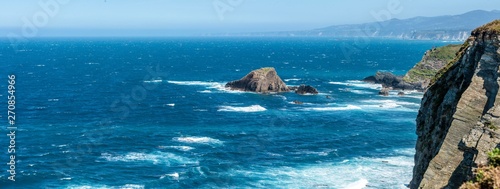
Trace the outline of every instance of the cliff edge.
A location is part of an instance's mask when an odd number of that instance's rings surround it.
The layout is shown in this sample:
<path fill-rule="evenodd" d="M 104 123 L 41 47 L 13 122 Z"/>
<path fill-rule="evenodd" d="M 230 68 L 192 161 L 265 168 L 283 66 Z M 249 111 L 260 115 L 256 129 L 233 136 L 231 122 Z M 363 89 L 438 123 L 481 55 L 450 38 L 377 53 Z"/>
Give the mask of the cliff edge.
<path fill-rule="evenodd" d="M 417 139 L 414 170 L 410 188 L 457 188 L 472 177 L 472 170 L 479 165 L 487 164 L 487 153 L 496 147 L 500 147 L 500 98 L 499 89 L 500 83 L 499 79 L 500 55 L 500 20 L 496 20 L 473 31 L 468 39 L 460 48 L 455 59 L 447 64 L 437 73 L 430 86 L 424 95 L 417 119 Z"/>

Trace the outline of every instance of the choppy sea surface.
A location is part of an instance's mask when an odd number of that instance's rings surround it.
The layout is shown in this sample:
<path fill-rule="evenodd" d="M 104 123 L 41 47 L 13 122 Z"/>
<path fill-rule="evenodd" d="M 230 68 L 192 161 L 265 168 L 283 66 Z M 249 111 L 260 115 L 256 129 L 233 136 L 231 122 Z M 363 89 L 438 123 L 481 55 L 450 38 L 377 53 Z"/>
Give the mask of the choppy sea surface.
<path fill-rule="evenodd" d="M 409 41 L 374 39 L 287 38 L 48 38 L 31 40 L 14 46 L 6 39 L 0 40 L 0 107 L 1 118 L 0 155 L 0 188 L 275 188 L 405 188 L 411 179 L 415 141 L 415 120 L 420 104 L 422 93 L 407 90 L 405 96 L 399 96 L 393 91 L 389 97 L 378 96 L 379 85 L 363 83 L 359 80 L 380 70 L 403 74 L 419 61 L 427 49 L 449 43 L 438 41 Z M 309 84 L 317 88 L 321 94 L 300 96 L 293 93 L 263 94 L 230 91 L 224 87 L 226 82 L 239 79 L 252 70 L 263 67 L 275 67 L 280 77 L 289 85 Z M 16 75 L 16 182 L 8 180 L 9 145 L 7 115 L 7 77 L 10 73 Z M 293 104 L 297 100 L 304 104 Z"/>

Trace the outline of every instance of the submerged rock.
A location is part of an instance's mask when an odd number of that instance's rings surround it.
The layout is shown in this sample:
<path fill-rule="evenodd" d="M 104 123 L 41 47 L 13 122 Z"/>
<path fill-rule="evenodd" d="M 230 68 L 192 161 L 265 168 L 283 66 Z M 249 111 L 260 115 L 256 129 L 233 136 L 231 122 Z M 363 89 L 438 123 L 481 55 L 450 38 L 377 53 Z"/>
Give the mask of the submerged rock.
<path fill-rule="evenodd" d="M 233 81 L 226 84 L 225 87 L 229 88 L 232 90 L 248 91 L 255 92 L 263 93 L 276 92 L 286 92 L 290 91 L 290 90 L 277 74 L 276 69 L 269 67 L 265 67 L 267 68 L 263 68 L 256 70 L 252 71 L 240 80 Z"/>

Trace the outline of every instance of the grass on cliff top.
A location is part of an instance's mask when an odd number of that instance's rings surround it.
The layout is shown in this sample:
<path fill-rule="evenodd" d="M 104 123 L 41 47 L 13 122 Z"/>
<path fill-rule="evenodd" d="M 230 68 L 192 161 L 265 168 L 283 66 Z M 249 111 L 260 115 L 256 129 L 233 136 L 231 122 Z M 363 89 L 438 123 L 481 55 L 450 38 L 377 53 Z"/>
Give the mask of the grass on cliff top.
<path fill-rule="evenodd" d="M 460 50 L 461 44 L 452 44 L 445 46 L 434 49 L 430 51 L 429 57 L 437 60 L 441 60 L 447 62 L 451 61 L 454 57 L 455 58 L 457 52 Z"/>
<path fill-rule="evenodd" d="M 411 83 L 416 82 L 423 80 L 431 80 L 441 68 L 431 69 L 428 67 L 434 67 L 427 64 L 432 64 L 433 61 L 441 61 L 447 63 L 451 61 L 455 58 L 456 54 L 460 49 L 462 45 L 453 44 L 445 46 L 436 48 L 428 51 L 426 55 L 416 66 L 409 70 L 407 75 L 403 79 L 407 82 Z"/>
<path fill-rule="evenodd" d="M 500 20 L 495 20 L 476 29 L 475 29 L 473 33 L 480 32 L 490 31 L 500 33 Z"/>

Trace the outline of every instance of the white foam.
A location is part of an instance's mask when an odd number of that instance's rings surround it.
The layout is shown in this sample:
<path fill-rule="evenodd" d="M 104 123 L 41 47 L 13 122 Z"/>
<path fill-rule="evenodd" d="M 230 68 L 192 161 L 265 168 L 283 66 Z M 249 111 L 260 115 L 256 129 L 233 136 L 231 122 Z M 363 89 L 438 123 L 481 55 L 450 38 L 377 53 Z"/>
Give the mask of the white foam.
<path fill-rule="evenodd" d="M 173 179 L 178 181 L 179 179 L 179 173 L 175 172 L 176 173 L 162 175 L 160 178 L 160 179 L 164 179 L 166 177 L 171 177 Z"/>
<path fill-rule="evenodd" d="M 309 108 L 305 108 L 302 110 L 309 111 L 338 111 L 355 110 L 361 110 L 362 108 L 358 106 L 352 105 L 348 105 L 344 107 L 319 107 Z"/>
<path fill-rule="evenodd" d="M 364 179 L 361 179 L 357 181 L 348 185 L 342 189 L 362 189 L 366 187 L 368 183 L 368 180 Z"/>
<path fill-rule="evenodd" d="M 142 161 L 151 162 L 154 164 L 167 164 L 165 165 L 169 166 L 172 164 L 180 165 L 185 164 L 198 164 L 198 162 L 185 157 L 179 156 L 172 153 L 158 152 L 151 153 L 147 153 L 129 152 L 129 153 L 122 155 L 114 155 L 107 153 L 103 153 L 101 154 L 101 158 L 105 159 L 108 161 L 115 162 L 119 161 L 124 162 L 138 162 Z"/>
<path fill-rule="evenodd" d="M 299 81 L 302 79 L 298 78 L 292 78 L 288 79 L 285 79 L 283 80 L 287 82 L 292 81 Z"/>
<path fill-rule="evenodd" d="M 220 106 L 218 110 L 218 111 L 227 112 L 259 112 L 266 111 L 267 109 L 259 105 L 253 105 L 251 106 L 244 107 L 226 106 Z"/>
<path fill-rule="evenodd" d="M 382 85 L 380 84 L 369 83 L 361 81 L 353 80 L 349 80 L 345 82 L 329 82 L 329 84 L 338 85 L 351 86 L 359 88 L 366 88 L 370 89 L 379 90 L 382 88 Z"/>
<path fill-rule="evenodd" d="M 182 151 L 189 151 L 195 149 L 194 147 L 186 146 L 159 146 L 159 148 L 164 149 L 174 149 Z"/>
<path fill-rule="evenodd" d="M 176 141 L 185 143 L 189 143 L 206 144 L 215 144 L 219 145 L 223 144 L 223 141 L 217 140 L 219 139 L 215 139 L 208 137 L 174 137 L 173 140 Z"/>
<path fill-rule="evenodd" d="M 249 169 L 234 169 L 228 173 L 232 176 L 250 178 L 260 180 L 251 187 L 256 188 L 267 188 L 274 186 L 278 186 L 284 188 L 370 188 L 399 188 L 404 189 L 412 177 L 413 159 L 413 155 L 408 156 L 393 156 L 382 158 L 374 158 L 358 157 L 333 163 L 320 163 L 302 166 L 292 167 L 287 166 L 273 167 L 253 167 Z"/>
<path fill-rule="evenodd" d="M 176 105 L 173 103 L 169 103 L 171 104 L 166 104 L 167 106 L 174 107 Z"/>
<path fill-rule="evenodd" d="M 179 85 L 192 86 L 203 86 L 207 88 L 208 89 L 213 89 L 217 91 L 231 93 L 245 93 L 245 91 L 231 90 L 230 88 L 226 88 L 225 86 L 225 82 L 214 82 L 196 81 L 167 81 L 167 83 Z M 199 91 L 199 92 L 204 93 L 209 93 L 208 91 L 212 92 L 214 91 L 208 90 Z"/>
<path fill-rule="evenodd" d="M 360 106 L 364 108 L 379 109 L 391 109 L 406 110 L 410 111 L 413 109 L 417 110 L 415 109 L 419 108 L 420 104 L 410 102 L 391 100 L 363 100 L 362 103 L 366 103 L 365 104 Z"/>
<path fill-rule="evenodd" d="M 134 184 L 124 184 L 126 185 L 116 187 L 112 187 L 104 185 L 90 185 L 72 186 L 68 186 L 67 189 L 144 189 L 145 187 L 144 185 Z"/>
<path fill-rule="evenodd" d="M 157 80 L 159 79 L 155 80 L 143 81 L 145 83 L 160 83 L 164 81 L 162 80 Z"/>

